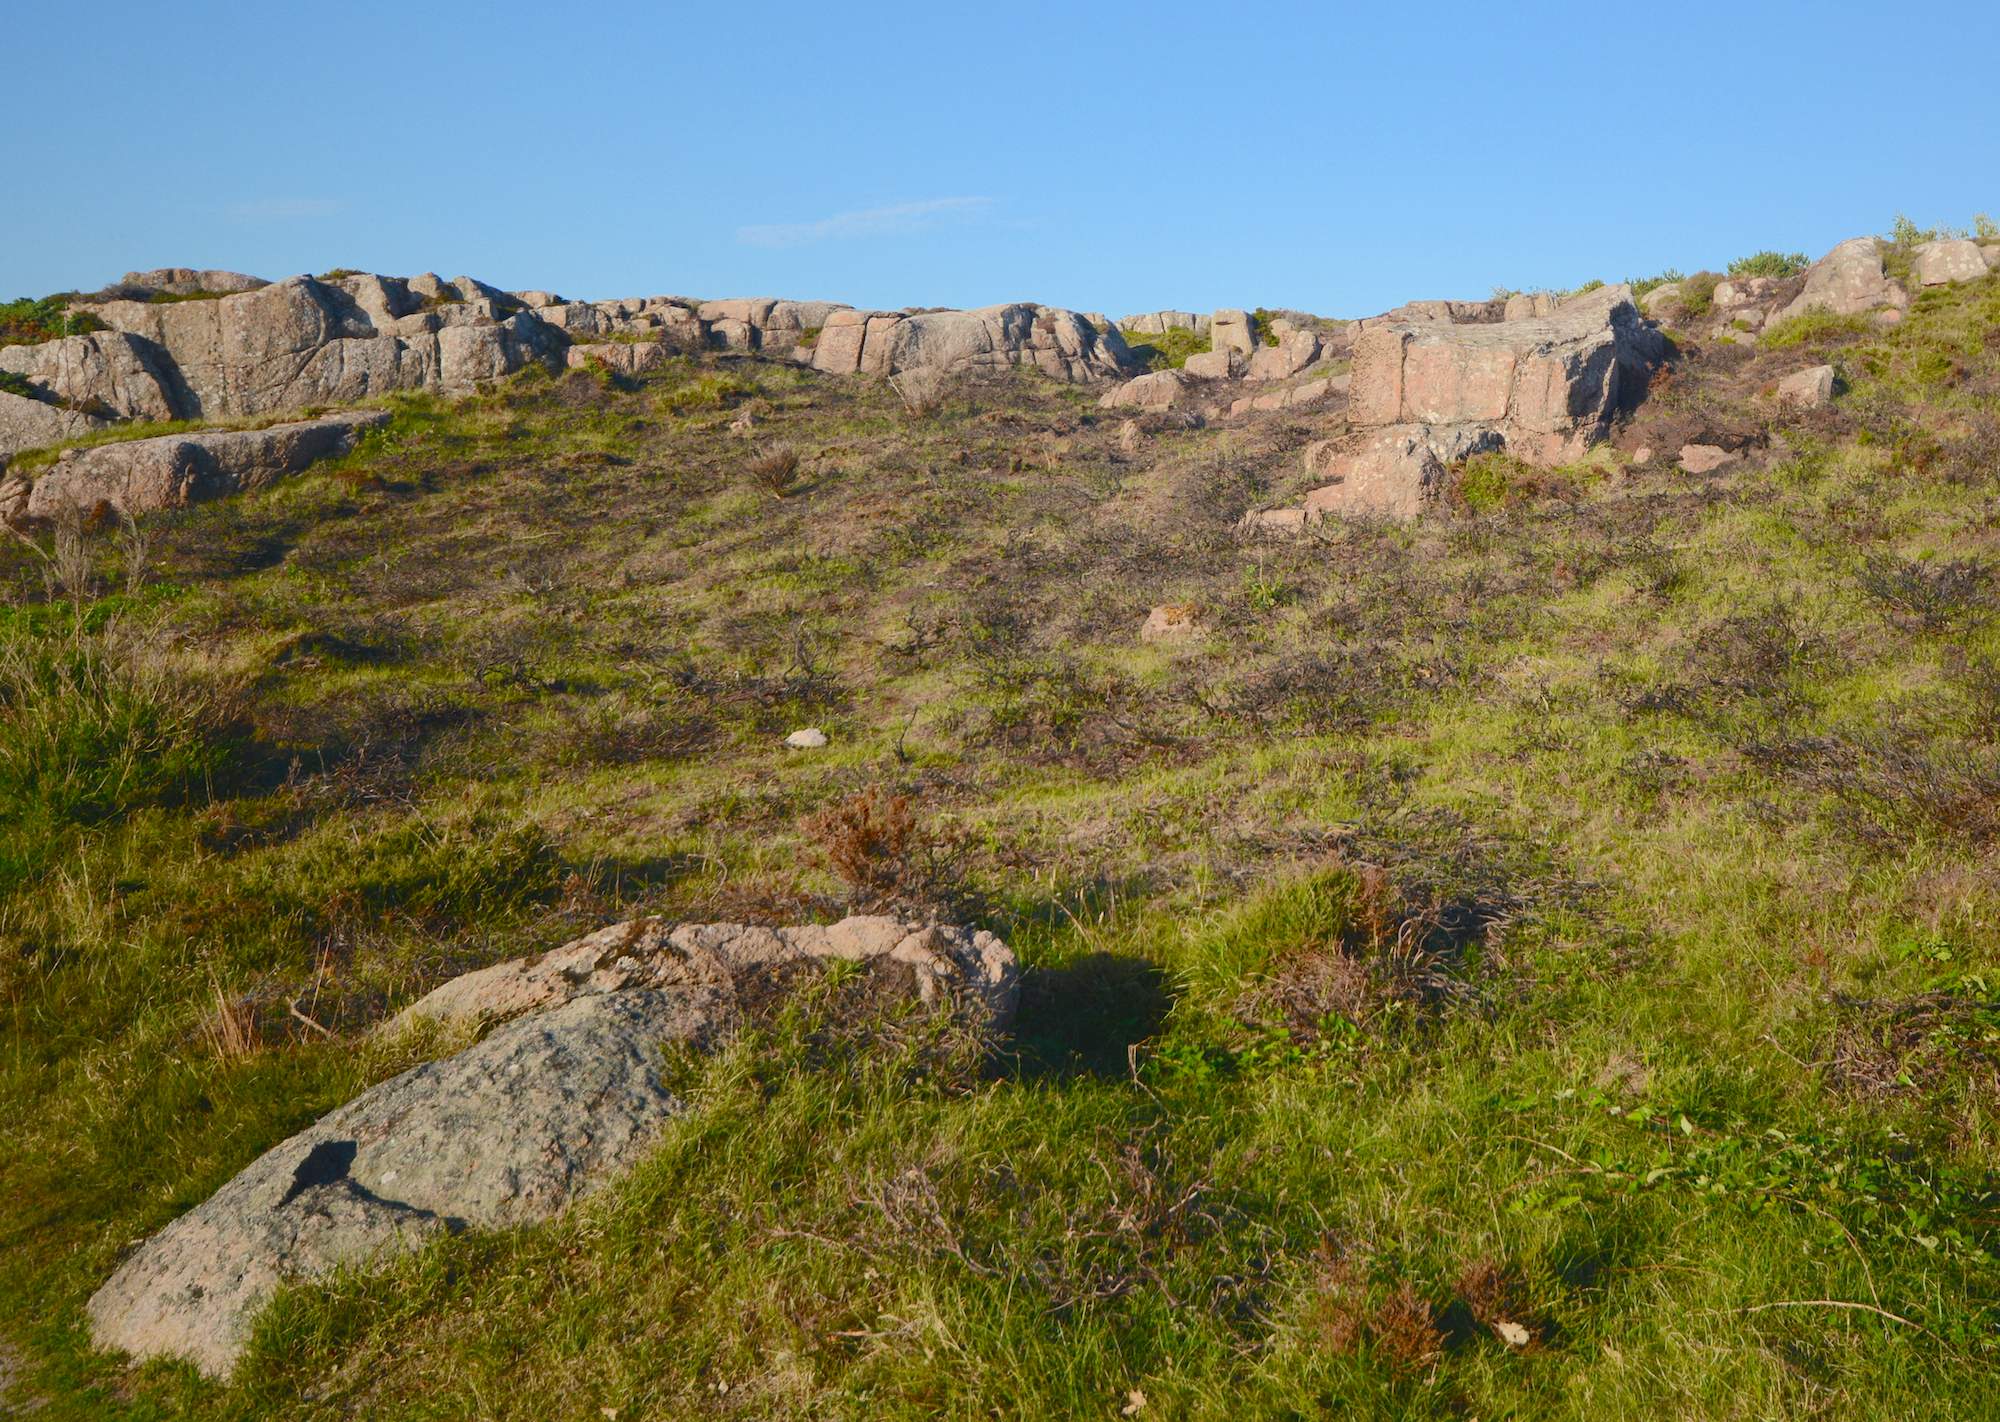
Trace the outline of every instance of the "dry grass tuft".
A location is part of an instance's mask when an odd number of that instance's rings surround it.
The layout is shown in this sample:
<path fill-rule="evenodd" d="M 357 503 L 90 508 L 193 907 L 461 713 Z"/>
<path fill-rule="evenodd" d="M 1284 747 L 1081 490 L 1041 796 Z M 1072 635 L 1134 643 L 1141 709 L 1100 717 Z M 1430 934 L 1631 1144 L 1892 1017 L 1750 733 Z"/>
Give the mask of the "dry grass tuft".
<path fill-rule="evenodd" d="M 809 817 L 803 827 L 835 874 L 846 883 L 856 904 L 875 904 L 896 896 L 909 886 L 921 838 L 909 797 L 901 794 L 885 795 L 875 786 Z"/>
<path fill-rule="evenodd" d="M 775 497 L 783 498 L 794 488 L 801 466 L 801 457 L 796 448 L 789 444 L 777 444 L 761 450 L 750 459 L 749 469 L 756 482 Z"/>
<path fill-rule="evenodd" d="M 217 978 L 211 976 L 212 1008 L 201 1030 L 202 1039 L 216 1057 L 226 1062 L 234 1062 L 254 1054 L 262 1046 L 256 1010 L 248 1000 L 228 997 Z"/>
<path fill-rule="evenodd" d="M 945 368 L 937 366 L 918 366 L 891 377 L 889 383 L 901 400 L 907 413 L 916 416 L 929 416 L 941 409 L 956 382 Z"/>

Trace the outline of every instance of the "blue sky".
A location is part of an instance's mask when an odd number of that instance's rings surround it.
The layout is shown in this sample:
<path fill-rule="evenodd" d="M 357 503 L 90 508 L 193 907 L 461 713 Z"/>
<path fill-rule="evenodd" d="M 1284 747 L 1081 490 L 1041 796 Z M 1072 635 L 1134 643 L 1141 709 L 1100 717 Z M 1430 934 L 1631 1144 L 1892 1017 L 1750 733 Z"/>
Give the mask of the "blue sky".
<path fill-rule="evenodd" d="M 1838 3 L 1761 5 L 1215 4 L 984 5 L 361 3 L 326 5 L 0 1 L 14 127 L 0 207 L 0 297 L 97 286 L 136 266 L 221 266 L 272 277 L 339 265 L 401 274 L 429 269 L 576 296 L 778 294 L 888 307 L 1033 300 L 1108 312 L 1263 304 L 1353 316 L 1419 297 L 1459 297 L 1718 264 L 1763 246 L 1819 253 L 1904 211 L 1928 226 L 2000 210 L 2000 6 L 1942 0 L 1912 12 Z"/>

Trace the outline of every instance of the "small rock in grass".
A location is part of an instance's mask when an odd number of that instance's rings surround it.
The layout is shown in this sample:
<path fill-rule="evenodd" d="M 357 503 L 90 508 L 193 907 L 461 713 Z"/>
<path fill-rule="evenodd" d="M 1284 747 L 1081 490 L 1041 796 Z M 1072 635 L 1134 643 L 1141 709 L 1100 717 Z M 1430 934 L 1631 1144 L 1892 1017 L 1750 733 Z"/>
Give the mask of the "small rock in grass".
<path fill-rule="evenodd" d="M 1712 472 L 1731 462 L 1735 458 L 1731 452 L 1718 446 L 1702 444 L 1686 444 L 1679 451 L 1679 466 L 1684 472 L 1698 475 Z"/>
<path fill-rule="evenodd" d="M 829 739 L 824 732 L 817 728 L 804 728 L 793 732 L 786 737 L 785 744 L 789 747 L 799 749 L 817 749 L 826 747 Z"/>
<path fill-rule="evenodd" d="M 1184 640 L 1193 636 L 1201 630 L 1193 606 L 1186 604 L 1167 604 L 1153 607 L 1140 631 L 1141 640 L 1147 642 Z"/>
<path fill-rule="evenodd" d="M 1777 387 L 1777 396 L 1780 403 L 1808 409 L 1823 407 L 1831 402 L 1835 388 L 1835 373 L 1831 365 L 1818 365 L 1795 372 L 1780 380 Z"/>

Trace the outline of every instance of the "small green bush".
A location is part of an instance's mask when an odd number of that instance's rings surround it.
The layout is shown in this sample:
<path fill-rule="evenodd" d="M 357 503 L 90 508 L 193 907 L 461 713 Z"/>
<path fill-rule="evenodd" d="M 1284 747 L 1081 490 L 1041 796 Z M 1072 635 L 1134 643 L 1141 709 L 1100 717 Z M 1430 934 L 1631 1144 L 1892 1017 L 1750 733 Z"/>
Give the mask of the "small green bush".
<path fill-rule="evenodd" d="M 1804 253 L 1781 253 L 1770 250 L 1762 250 L 1747 256 L 1738 258 L 1728 263 L 1727 274 L 1731 277 L 1750 277 L 1787 278 L 1805 270 L 1812 263 Z"/>
<path fill-rule="evenodd" d="M 1251 313 L 1251 326 L 1253 339 L 1257 345 L 1276 347 L 1280 341 L 1272 326 L 1276 316 L 1266 308 L 1259 307 Z"/>
<path fill-rule="evenodd" d="M 26 377 L 12 371 L 0 371 L 0 392 L 32 399 L 39 398 L 36 388 Z"/>
<path fill-rule="evenodd" d="M 1713 272 L 1703 271 L 1683 279 L 1680 286 L 1680 303 L 1688 318 L 1697 319 L 1706 315 L 1712 309 L 1714 292 L 1722 279 L 1721 275 Z"/>
<path fill-rule="evenodd" d="M 0 304 L 0 346 L 11 344 L 31 344 L 105 329 L 105 323 L 90 313 L 69 311 L 71 295 L 63 294 L 36 299 L 24 298 Z"/>
<path fill-rule="evenodd" d="M 318 276 L 317 280 L 324 282 L 332 282 L 362 274 L 359 270 L 343 267 L 336 267 Z"/>
<path fill-rule="evenodd" d="M 1162 334 L 1123 332 L 1130 351 L 1151 371 L 1182 368 L 1190 356 L 1208 352 L 1212 348 L 1210 338 L 1185 328 L 1174 328 Z"/>
<path fill-rule="evenodd" d="M 1662 286 L 1686 280 L 1684 274 L 1675 268 L 1670 268 L 1652 277 L 1628 279 L 1628 284 L 1632 291 L 1635 300 Z"/>

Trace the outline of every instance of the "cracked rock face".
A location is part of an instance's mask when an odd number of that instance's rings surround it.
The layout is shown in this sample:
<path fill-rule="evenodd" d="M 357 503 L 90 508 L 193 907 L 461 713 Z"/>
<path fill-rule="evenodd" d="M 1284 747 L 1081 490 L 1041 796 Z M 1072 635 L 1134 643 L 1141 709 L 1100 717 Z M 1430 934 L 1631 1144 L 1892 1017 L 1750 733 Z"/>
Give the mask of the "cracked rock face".
<path fill-rule="evenodd" d="M 202 1204 L 163 1229 L 127 1259 L 87 1304 L 94 1341 L 141 1357 L 185 1356 L 210 1375 L 227 1375 L 249 1340 L 257 1313 L 282 1284 L 411 1252 L 440 1232 L 518 1226 L 548 1219 L 585 1191 L 633 1166 L 663 1125 L 686 1109 L 661 1077 L 663 1043 L 711 1046 L 734 1030 L 750 1000 L 784 981 L 773 972 L 834 958 L 896 966 L 921 1000 L 971 1005 L 995 1025 L 1010 1016 L 1019 989 L 1013 954 L 990 933 L 904 924 L 885 918 L 852 918 L 836 925 L 775 929 L 641 920 L 608 928 L 546 954 L 497 965 L 449 982 L 395 1018 L 391 1030 L 420 1020 L 500 1022 L 476 1045 L 382 1082 L 261 1156 Z"/>

